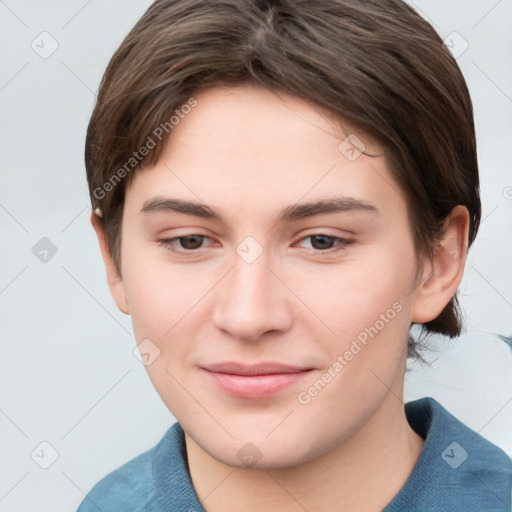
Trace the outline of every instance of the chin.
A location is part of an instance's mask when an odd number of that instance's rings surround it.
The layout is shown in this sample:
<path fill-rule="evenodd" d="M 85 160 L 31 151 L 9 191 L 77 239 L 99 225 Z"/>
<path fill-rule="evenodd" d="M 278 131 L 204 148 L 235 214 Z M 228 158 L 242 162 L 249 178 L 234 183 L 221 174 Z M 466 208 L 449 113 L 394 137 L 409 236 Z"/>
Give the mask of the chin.
<path fill-rule="evenodd" d="M 311 461 L 330 451 L 337 440 L 329 440 L 329 436 L 324 436 L 320 433 L 312 436 L 312 430 L 299 425 L 279 429 L 268 435 L 278 422 L 274 422 L 273 427 L 268 430 L 266 425 L 247 429 L 231 430 L 232 437 L 225 435 L 221 437 L 217 436 L 205 436 L 205 432 L 211 432 L 211 430 L 203 428 L 189 430 L 188 433 L 199 446 L 212 457 L 218 461 L 229 466 L 244 469 L 270 470 L 292 468 Z"/>

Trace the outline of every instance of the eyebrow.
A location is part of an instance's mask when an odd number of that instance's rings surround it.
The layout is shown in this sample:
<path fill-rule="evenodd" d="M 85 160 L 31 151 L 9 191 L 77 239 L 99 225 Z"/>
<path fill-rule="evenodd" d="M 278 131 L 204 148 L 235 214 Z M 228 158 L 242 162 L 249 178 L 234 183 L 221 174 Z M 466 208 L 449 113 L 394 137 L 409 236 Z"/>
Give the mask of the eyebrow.
<path fill-rule="evenodd" d="M 364 200 L 348 197 L 332 197 L 311 202 L 299 203 L 285 207 L 279 213 L 277 219 L 277 223 L 289 222 L 324 214 L 340 212 L 345 212 L 362 211 L 371 213 L 376 215 L 380 215 L 379 210 L 371 203 Z M 167 197 L 157 196 L 145 202 L 140 212 L 146 214 L 157 212 L 170 212 L 186 214 L 217 221 L 224 222 L 222 216 L 214 210 L 205 204 L 198 202 L 172 198 Z"/>

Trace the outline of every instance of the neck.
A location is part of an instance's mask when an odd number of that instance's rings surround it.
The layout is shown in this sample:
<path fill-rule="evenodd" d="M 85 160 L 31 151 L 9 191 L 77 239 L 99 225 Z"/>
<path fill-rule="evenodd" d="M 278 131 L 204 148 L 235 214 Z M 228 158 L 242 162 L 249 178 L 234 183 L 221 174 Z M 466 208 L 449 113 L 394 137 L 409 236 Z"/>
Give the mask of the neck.
<path fill-rule="evenodd" d="M 290 468 L 264 470 L 231 467 L 213 458 L 186 435 L 187 455 L 192 481 L 197 494 L 207 512 L 216 512 L 226 510 L 226 503 L 230 503 L 230 508 L 242 512 L 251 512 L 265 510 L 279 510 L 285 512 L 305 510 L 311 511 L 380 511 L 395 497 L 410 475 L 421 453 L 425 441 L 410 428 L 405 416 L 404 405 L 393 390 L 387 395 L 381 406 L 361 429 L 344 442 L 325 455 L 306 463 Z"/>

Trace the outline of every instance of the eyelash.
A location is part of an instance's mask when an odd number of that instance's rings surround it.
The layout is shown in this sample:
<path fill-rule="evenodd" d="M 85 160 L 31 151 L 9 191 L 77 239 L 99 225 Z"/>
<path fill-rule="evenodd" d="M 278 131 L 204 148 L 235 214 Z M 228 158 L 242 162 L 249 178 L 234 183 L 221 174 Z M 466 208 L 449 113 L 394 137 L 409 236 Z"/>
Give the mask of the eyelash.
<path fill-rule="evenodd" d="M 334 242 L 338 242 L 338 248 L 329 248 L 325 250 L 317 249 L 312 249 L 313 252 L 318 253 L 331 254 L 336 252 L 342 250 L 355 241 L 335 236 L 328 235 L 323 233 L 317 233 L 306 236 L 300 239 L 299 242 L 307 239 L 321 236 L 333 240 Z M 195 234 L 192 234 L 179 237 L 158 240 L 159 245 L 163 246 L 171 252 L 179 254 L 190 254 L 197 253 L 203 248 L 193 249 L 189 249 L 175 250 L 175 243 L 182 239 L 192 236 L 196 236 L 200 237 L 204 240 L 210 238 L 205 235 Z"/>

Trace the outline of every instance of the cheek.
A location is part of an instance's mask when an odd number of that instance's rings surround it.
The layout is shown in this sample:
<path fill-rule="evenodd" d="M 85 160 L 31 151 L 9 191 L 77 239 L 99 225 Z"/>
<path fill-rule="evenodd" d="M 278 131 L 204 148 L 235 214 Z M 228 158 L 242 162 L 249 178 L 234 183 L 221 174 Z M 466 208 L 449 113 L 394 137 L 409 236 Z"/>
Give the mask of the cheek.
<path fill-rule="evenodd" d="M 318 315 L 335 332 L 335 336 L 315 336 L 318 346 L 326 356 L 323 370 L 330 382 L 318 396 L 308 394 L 310 388 L 303 390 L 308 397 L 315 396 L 305 410 L 309 413 L 320 415 L 326 408 L 332 411 L 333 425 L 339 425 L 351 423 L 354 428 L 383 400 L 389 389 L 397 384 L 404 360 L 410 323 L 410 282 L 414 269 L 413 251 L 404 250 L 402 258 L 396 258 L 396 252 L 397 251 L 381 251 L 377 257 L 365 259 L 364 265 L 351 264 L 350 271 L 341 265 L 323 284 L 331 283 L 329 290 L 312 285 L 312 297 L 316 301 Z M 347 410 L 354 416 L 351 420 L 347 420 Z"/>
<path fill-rule="evenodd" d="M 197 271 L 192 272 L 192 266 L 172 265 L 168 262 L 160 261 L 149 251 L 134 249 L 125 261 L 126 274 L 124 278 L 125 288 L 135 336 L 137 343 L 143 343 L 141 352 L 149 352 L 151 359 L 145 368 L 150 379 L 163 401 L 176 414 L 185 412 L 185 416 L 198 413 L 194 408 L 189 396 L 180 383 L 186 381 L 188 364 L 197 344 L 197 331 L 199 323 L 197 320 L 198 302 L 207 292 L 211 285 L 198 278 Z M 193 385 L 187 384 L 186 389 L 194 393 L 198 392 Z"/>
<path fill-rule="evenodd" d="M 213 285 L 215 276 L 208 272 L 204 272 L 202 277 L 194 265 L 174 263 L 167 258 L 164 248 L 156 250 L 153 246 L 145 242 L 131 244 L 127 242 L 123 249 L 123 277 L 128 305 L 138 340 L 142 337 L 154 337 L 158 340 L 169 336 L 182 319 L 193 313 L 194 307 Z"/>
<path fill-rule="evenodd" d="M 352 339 L 365 329 L 375 325 L 382 330 L 382 322 L 385 322 L 386 330 L 391 330 L 392 324 L 407 323 L 405 312 L 411 299 L 411 284 L 414 272 L 414 253 L 412 248 L 404 248 L 400 255 L 396 255 L 396 250 L 393 246 L 371 249 L 372 254 L 367 257 L 330 266 L 317 267 L 313 273 L 294 278 L 297 294 L 310 309 L 314 311 L 340 340 Z"/>
<path fill-rule="evenodd" d="M 369 407 L 381 399 L 395 380 L 398 372 L 401 368 L 406 349 L 411 316 L 411 301 L 410 286 L 415 268 L 413 247 L 404 246 L 401 254 L 397 255 L 395 246 L 391 245 L 375 250 L 373 256 L 352 264 L 348 267 L 339 266 L 325 283 L 331 282 L 327 292 L 323 289 L 323 299 L 320 289 L 315 287 L 317 304 L 322 304 L 317 313 L 336 334 L 316 339 L 327 356 L 326 370 L 336 375 L 330 388 L 317 403 L 315 407 L 337 404 L 343 394 L 347 408 L 357 410 L 363 400 Z"/>

